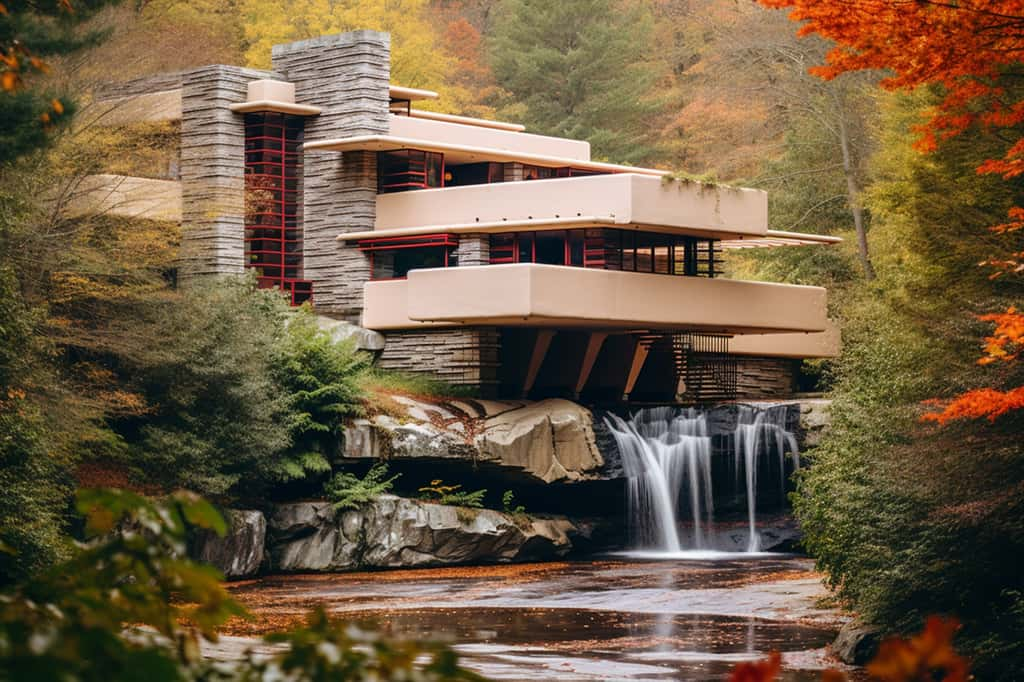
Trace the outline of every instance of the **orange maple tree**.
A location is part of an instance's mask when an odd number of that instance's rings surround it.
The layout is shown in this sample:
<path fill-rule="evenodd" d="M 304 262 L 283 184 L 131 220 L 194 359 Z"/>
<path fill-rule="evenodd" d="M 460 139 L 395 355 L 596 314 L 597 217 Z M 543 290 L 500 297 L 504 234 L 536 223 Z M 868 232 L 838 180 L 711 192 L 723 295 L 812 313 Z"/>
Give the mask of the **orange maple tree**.
<path fill-rule="evenodd" d="M 939 144 L 975 126 L 1003 129 L 1011 139 L 1003 157 L 983 160 L 977 168 L 978 174 L 997 174 L 1008 180 L 1024 175 L 1024 139 L 1015 128 L 1024 123 L 1024 99 L 1013 95 L 1006 85 L 1009 79 L 1024 77 L 1024 0 L 758 0 L 763 6 L 793 9 L 789 18 L 803 23 L 799 35 L 816 33 L 837 43 L 823 63 L 810 71 L 827 80 L 847 72 L 866 69 L 886 69 L 891 74 L 879 84 L 888 90 L 911 89 L 924 85 L 941 85 L 943 97 L 926 122 L 916 127 L 918 138 L 914 146 L 923 152 L 934 151 Z M 985 388 L 968 392 L 945 404 L 929 401 L 940 410 L 925 415 L 925 419 L 943 424 L 956 419 L 985 417 L 993 421 L 1009 411 L 1024 408 L 1024 386 L 1007 391 Z M 1024 316 L 1013 308 L 1004 312 L 979 317 L 998 326 L 994 334 L 987 338 L 980 364 L 1019 361 Z M 1024 250 L 1013 250 L 981 262 L 992 269 L 992 278 L 1008 274 L 1024 275 Z M 1010 208 L 1007 221 L 989 228 L 998 235 L 1024 231 L 1024 206 Z"/>

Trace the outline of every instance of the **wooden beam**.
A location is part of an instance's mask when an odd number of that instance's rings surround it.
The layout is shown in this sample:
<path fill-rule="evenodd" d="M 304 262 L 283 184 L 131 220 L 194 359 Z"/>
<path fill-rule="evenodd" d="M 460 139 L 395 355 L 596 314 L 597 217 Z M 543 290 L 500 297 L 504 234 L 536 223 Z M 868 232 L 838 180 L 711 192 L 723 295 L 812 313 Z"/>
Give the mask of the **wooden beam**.
<path fill-rule="evenodd" d="M 589 334 L 587 344 L 582 361 L 578 378 L 574 390 L 574 397 L 578 399 L 589 378 L 604 342 L 609 335 L 607 332 L 594 332 Z"/>
<path fill-rule="evenodd" d="M 632 361 L 626 384 L 624 389 L 623 400 L 628 400 L 648 356 L 650 350 L 649 345 L 642 343 L 638 340 L 633 353 Z"/>
<path fill-rule="evenodd" d="M 540 369 L 546 356 L 552 340 L 556 332 L 552 330 L 538 330 L 535 339 L 523 385 L 522 392 L 522 397 L 526 398 L 533 387 Z"/>

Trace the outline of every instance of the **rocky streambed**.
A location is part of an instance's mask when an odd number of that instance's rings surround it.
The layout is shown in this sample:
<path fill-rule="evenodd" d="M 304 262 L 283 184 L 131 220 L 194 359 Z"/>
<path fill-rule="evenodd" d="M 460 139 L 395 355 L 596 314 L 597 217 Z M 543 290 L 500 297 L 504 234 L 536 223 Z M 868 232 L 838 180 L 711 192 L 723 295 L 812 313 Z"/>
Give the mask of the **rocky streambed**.
<path fill-rule="evenodd" d="M 235 623 L 226 638 L 206 650 L 207 655 L 227 660 L 257 643 L 259 634 L 299 622 L 310 608 L 321 604 L 331 615 L 403 637 L 442 638 L 452 643 L 466 665 L 495 680 L 721 680 L 736 662 L 759 658 L 776 649 L 783 653 L 786 680 L 818 680 L 822 669 L 840 666 L 827 649 L 845 618 L 818 605 L 826 590 L 808 560 L 781 555 L 755 559 L 641 562 L 616 556 L 591 561 L 273 577 L 233 584 L 230 589 L 256 615 L 253 621 Z"/>

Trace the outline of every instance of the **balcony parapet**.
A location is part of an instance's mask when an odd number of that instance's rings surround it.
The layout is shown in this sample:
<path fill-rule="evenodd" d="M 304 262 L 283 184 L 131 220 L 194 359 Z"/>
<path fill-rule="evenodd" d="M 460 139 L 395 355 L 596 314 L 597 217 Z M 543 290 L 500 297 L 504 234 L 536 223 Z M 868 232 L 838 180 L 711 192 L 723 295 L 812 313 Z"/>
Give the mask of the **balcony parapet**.
<path fill-rule="evenodd" d="M 760 237 L 767 235 L 767 194 L 760 190 L 726 187 L 709 188 L 696 183 L 666 182 L 657 178 L 623 172 L 623 174 L 488 184 L 377 195 L 375 231 L 448 230 L 454 225 L 465 231 L 500 231 L 506 223 L 513 229 L 530 229 L 531 222 L 538 229 L 563 229 L 567 224 L 584 223 L 632 226 L 645 230 L 687 234 L 717 239 Z"/>
<path fill-rule="evenodd" d="M 607 330 L 655 329 L 730 334 L 814 333 L 827 331 L 826 292 L 824 288 L 746 281 L 673 276 L 533 264 L 515 264 L 416 270 L 409 273 L 408 279 L 366 283 L 363 326 L 377 330 L 415 329 L 442 326 L 521 326 Z"/>

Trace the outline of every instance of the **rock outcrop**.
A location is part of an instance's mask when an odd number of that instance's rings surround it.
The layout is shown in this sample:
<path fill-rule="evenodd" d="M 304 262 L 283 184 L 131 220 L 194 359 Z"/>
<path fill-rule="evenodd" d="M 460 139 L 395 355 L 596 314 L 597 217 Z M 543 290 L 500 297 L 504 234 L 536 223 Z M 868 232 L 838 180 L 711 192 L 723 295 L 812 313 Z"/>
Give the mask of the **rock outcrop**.
<path fill-rule="evenodd" d="M 563 518 L 504 514 L 493 510 L 458 508 L 388 495 L 384 495 L 359 510 L 336 512 L 329 502 L 305 502 L 279 505 L 269 518 L 268 568 L 272 572 L 338 571 L 368 568 L 426 567 L 462 564 L 542 560 L 563 557 L 572 549 L 572 538 L 577 532 L 575 525 Z"/>
<path fill-rule="evenodd" d="M 843 625 L 832 645 L 832 651 L 842 661 L 851 665 L 863 665 L 869 662 L 877 653 L 883 634 L 881 628 L 854 619 Z"/>
<path fill-rule="evenodd" d="M 831 423 L 831 400 L 825 399 L 807 399 L 800 401 L 800 424 L 802 435 L 802 447 L 807 448 L 814 447 L 818 445 L 824 432 Z"/>
<path fill-rule="evenodd" d="M 263 561 L 267 527 L 266 518 L 262 512 L 253 510 L 227 510 L 223 513 L 229 529 L 223 538 L 209 531 L 200 532 L 195 539 L 193 553 L 197 560 L 216 566 L 228 579 L 238 579 L 253 576 L 258 572 Z"/>
<path fill-rule="evenodd" d="M 353 459 L 365 458 L 410 459 L 461 459 L 490 464 L 522 474 L 533 483 L 570 482 L 605 478 L 602 472 L 605 463 L 596 443 L 591 412 L 585 408 L 568 400 L 550 399 L 534 403 L 473 400 L 452 400 L 437 404 L 418 401 L 401 396 L 392 397 L 406 414 L 398 416 L 383 415 L 357 420 L 346 429 L 345 457 Z"/>

